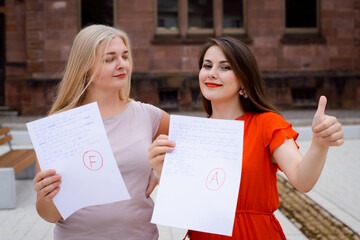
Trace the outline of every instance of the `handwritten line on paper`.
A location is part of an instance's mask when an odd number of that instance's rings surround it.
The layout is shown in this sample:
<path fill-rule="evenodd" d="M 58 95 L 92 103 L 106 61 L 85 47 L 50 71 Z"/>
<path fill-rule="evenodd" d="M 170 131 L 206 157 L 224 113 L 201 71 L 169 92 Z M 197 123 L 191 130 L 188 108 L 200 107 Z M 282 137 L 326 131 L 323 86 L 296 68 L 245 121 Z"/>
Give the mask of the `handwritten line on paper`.
<path fill-rule="evenodd" d="M 51 169 L 55 169 L 57 173 L 61 175 L 62 180 L 59 193 L 53 199 L 55 205 L 64 219 L 65 219 L 78 210 L 85 207 L 130 199 L 130 197 L 116 162 L 108 140 L 98 107 L 96 102 L 89 104 L 43 118 L 26 124 L 37 156 L 41 170 Z M 82 186 L 93 186 L 90 188 L 85 188 Z"/>
<path fill-rule="evenodd" d="M 231 236 L 232 232 L 241 174 L 243 138 L 244 125 L 243 121 L 220 120 L 171 115 L 170 120 L 169 138 L 177 143 L 173 152 L 166 154 L 161 177 L 154 210 L 151 222 L 163 225 Z"/>

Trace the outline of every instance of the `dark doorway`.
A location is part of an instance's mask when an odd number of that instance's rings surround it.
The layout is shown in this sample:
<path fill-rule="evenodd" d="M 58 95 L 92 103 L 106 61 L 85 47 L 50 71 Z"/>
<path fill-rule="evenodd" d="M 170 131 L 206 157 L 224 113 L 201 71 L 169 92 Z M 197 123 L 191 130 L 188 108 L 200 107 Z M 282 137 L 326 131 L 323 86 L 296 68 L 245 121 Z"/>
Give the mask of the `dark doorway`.
<path fill-rule="evenodd" d="M 114 14 L 114 0 L 106 0 L 102 1 L 96 0 L 82 0 L 81 3 L 81 27 L 85 27 L 92 24 L 102 24 L 110 26 L 113 26 Z"/>

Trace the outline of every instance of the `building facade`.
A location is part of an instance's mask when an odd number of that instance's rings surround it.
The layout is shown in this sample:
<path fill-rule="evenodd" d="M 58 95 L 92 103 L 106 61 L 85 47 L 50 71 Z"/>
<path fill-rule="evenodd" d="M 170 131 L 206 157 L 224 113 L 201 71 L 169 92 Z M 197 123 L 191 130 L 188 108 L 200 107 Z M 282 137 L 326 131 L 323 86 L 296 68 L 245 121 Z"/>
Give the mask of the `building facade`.
<path fill-rule="evenodd" d="M 23 115 L 46 114 L 51 105 L 75 36 L 82 27 L 92 23 L 102 23 L 115 26 L 127 32 L 132 42 L 135 67 L 132 81 L 131 98 L 154 104 L 166 110 L 195 110 L 200 108 L 198 80 L 198 54 L 201 47 L 209 37 L 227 35 L 238 38 L 246 43 L 255 55 L 270 92 L 277 105 L 282 108 L 306 108 L 316 106 L 318 97 L 324 93 L 328 98 L 329 108 L 345 108 L 356 109 L 360 108 L 360 0 L 309 0 L 303 1 L 287 0 L 107 0 L 0 0 L 0 106 L 7 106 Z"/>

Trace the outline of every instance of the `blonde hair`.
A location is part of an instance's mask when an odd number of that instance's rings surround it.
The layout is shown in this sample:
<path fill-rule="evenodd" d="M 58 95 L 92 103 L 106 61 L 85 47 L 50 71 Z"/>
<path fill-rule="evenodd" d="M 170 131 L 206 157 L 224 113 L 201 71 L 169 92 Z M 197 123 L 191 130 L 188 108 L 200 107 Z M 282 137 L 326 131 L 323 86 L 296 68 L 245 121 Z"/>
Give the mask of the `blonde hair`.
<path fill-rule="evenodd" d="M 131 51 L 130 41 L 126 33 L 118 29 L 103 25 L 91 25 L 81 30 L 75 38 L 71 49 L 70 54 L 65 70 L 64 75 L 60 83 L 56 99 L 49 113 L 49 115 L 59 112 L 71 109 L 80 105 L 85 96 L 88 87 L 94 79 L 95 73 L 89 78 L 87 74 L 96 61 L 101 61 L 104 59 L 96 59 L 96 53 L 99 48 L 99 45 L 105 46 L 104 51 L 106 51 L 111 40 L 115 37 L 120 37 L 123 41 L 128 50 L 130 65 L 130 71 L 128 75 L 128 80 L 125 88 L 120 90 L 119 91 L 119 99 L 129 101 L 129 97 L 131 84 L 131 72 L 133 65 L 133 61 Z M 96 73 L 100 69 L 95 69 Z"/>

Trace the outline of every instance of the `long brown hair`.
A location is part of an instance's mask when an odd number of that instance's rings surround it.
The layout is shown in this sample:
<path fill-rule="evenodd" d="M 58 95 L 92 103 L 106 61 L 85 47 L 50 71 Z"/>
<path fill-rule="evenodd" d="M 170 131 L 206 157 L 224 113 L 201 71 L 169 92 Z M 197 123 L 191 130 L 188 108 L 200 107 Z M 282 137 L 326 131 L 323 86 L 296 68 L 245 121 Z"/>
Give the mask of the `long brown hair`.
<path fill-rule="evenodd" d="M 218 46 L 224 54 L 231 67 L 238 79 L 242 80 L 248 98 L 244 98 L 239 95 L 239 100 L 244 109 L 245 112 L 272 112 L 279 113 L 275 106 L 273 104 L 271 99 L 267 93 L 265 83 L 260 73 L 256 59 L 249 48 L 243 43 L 241 41 L 234 38 L 225 36 L 226 37 L 212 38 L 205 44 L 200 53 L 199 60 L 199 70 L 201 70 L 203 64 L 205 52 L 212 46 Z M 212 114 L 211 101 L 207 99 L 201 94 L 200 95 L 201 100 L 204 109 L 210 117 Z"/>

